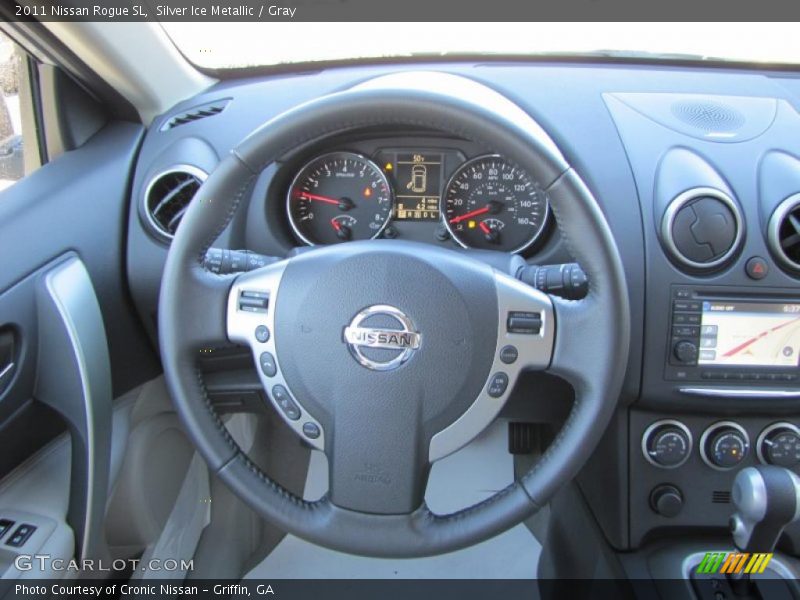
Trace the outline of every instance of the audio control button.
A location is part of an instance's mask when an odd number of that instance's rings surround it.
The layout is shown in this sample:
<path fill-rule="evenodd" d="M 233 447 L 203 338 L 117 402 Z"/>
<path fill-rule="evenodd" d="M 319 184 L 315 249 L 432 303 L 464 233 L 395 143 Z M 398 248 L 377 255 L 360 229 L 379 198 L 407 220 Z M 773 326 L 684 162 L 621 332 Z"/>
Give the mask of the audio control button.
<path fill-rule="evenodd" d="M 680 337 L 698 337 L 700 334 L 700 328 L 697 326 L 683 325 L 673 326 L 673 335 Z"/>
<path fill-rule="evenodd" d="M 681 340 L 676 343 L 673 348 L 673 354 L 680 362 L 694 364 L 697 360 L 699 352 L 697 345 L 693 342 L 686 340 Z"/>

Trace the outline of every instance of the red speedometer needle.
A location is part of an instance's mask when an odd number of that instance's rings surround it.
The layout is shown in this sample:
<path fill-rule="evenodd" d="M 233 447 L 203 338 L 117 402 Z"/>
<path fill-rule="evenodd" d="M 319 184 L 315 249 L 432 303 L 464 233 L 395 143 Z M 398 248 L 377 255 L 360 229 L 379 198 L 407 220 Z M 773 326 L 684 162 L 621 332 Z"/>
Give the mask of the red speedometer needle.
<path fill-rule="evenodd" d="M 451 223 L 455 224 L 467 219 L 487 213 L 490 211 L 490 206 L 488 205 L 482 208 L 477 209 L 462 215 L 456 217 L 450 220 L 450 224 Z"/>
<path fill-rule="evenodd" d="M 296 196 L 310 200 L 322 202 L 330 204 L 339 205 L 340 201 L 329 197 L 313 194 L 306 192 L 298 192 Z"/>

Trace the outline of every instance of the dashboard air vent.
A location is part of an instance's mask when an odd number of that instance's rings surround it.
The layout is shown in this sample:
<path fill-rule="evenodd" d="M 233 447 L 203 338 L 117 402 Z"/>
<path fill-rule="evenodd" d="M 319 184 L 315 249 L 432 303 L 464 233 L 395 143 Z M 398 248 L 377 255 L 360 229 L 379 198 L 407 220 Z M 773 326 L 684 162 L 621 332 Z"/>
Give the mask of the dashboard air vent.
<path fill-rule="evenodd" d="M 175 166 L 155 176 L 147 186 L 145 194 L 145 212 L 150 223 L 157 233 L 168 238 L 172 238 L 189 204 L 202 183 L 208 175 L 199 169 L 187 165 Z"/>
<path fill-rule="evenodd" d="M 173 116 L 167 120 L 161 128 L 161 131 L 166 131 L 182 125 L 219 114 L 224 110 L 230 101 L 229 99 L 223 99 L 221 100 L 194 107 L 186 111 Z"/>
<path fill-rule="evenodd" d="M 715 188 L 693 188 L 682 193 L 671 201 L 662 219 L 662 241 L 669 256 L 679 265 L 695 271 L 710 271 L 724 266 L 738 250 L 743 239 L 744 227 L 742 215 L 737 203 L 727 194 Z"/>
<path fill-rule="evenodd" d="M 800 274 L 800 193 L 791 196 L 782 202 L 774 212 L 768 226 L 768 239 L 771 251 L 777 260 L 786 268 Z"/>

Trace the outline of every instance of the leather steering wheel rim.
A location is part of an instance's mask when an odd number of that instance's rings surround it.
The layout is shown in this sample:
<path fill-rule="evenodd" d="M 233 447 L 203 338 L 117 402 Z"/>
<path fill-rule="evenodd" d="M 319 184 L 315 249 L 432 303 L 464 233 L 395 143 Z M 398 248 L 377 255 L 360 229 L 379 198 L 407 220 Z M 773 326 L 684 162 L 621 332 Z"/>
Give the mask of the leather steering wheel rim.
<path fill-rule="evenodd" d="M 630 323 L 627 288 L 622 263 L 608 225 L 593 195 L 540 126 L 526 113 L 502 95 L 470 79 L 441 73 L 410 73 L 376 78 L 356 87 L 311 101 L 275 117 L 240 143 L 210 175 L 190 205 L 170 249 L 163 276 L 159 306 L 159 338 L 165 376 L 173 401 L 187 432 L 211 470 L 254 510 L 281 529 L 334 550 L 379 557 L 417 557 L 447 552 L 475 544 L 514 526 L 541 508 L 562 485 L 574 478 L 598 443 L 617 404 L 627 363 Z M 484 144 L 533 175 L 545 190 L 563 239 L 589 278 L 589 294 L 578 302 L 551 297 L 555 319 L 555 336 L 547 370 L 569 381 L 575 391 L 575 401 L 569 417 L 553 442 L 528 474 L 484 502 L 450 515 L 434 515 L 424 504 L 411 513 L 394 515 L 369 514 L 339 507 L 325 497 L 315 502 L 304 501 L 287 491 L 259 470 L 236 445 L 213 409 L 196 363 L 199 349 L 228 339 L 226 321 L 228 294 L 236 277 L 213 275 L 201 266 L 206 251 L 228 224 L 259 173 L 288 152 L 314 140 L 345 131 L 375 126 L 401 126 L 439 130 Z"/>

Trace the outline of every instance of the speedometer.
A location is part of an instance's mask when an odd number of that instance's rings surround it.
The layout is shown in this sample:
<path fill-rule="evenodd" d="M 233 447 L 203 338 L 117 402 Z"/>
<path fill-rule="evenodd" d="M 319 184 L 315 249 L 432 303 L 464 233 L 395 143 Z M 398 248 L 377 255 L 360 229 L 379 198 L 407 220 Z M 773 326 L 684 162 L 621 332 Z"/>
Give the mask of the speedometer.
<path fill-rule="evenodd" d="M 336 152 L 317 157 L 300 170 L 289 188 L 287 206 L 290 223 L 297 236 L 307 244 L 330 244 L 339 242 L 377 237 L 385 227 L 391 215 L 392 207 L 392 193 L 387 178 L 376 164 L 361 155 L 348 152 Z"/>
<path fill-rule="evenodd" d="M 486 155 L 467 161 L 453 174 L 442 198 L 442 211 L 447 229 L 458 244 L 464 247 L 512 252 L 522 252 L 540 237 L 544 229 L 548 213 L 548 204 L 544 192 L 528 173 L 496 155 Z"/>

